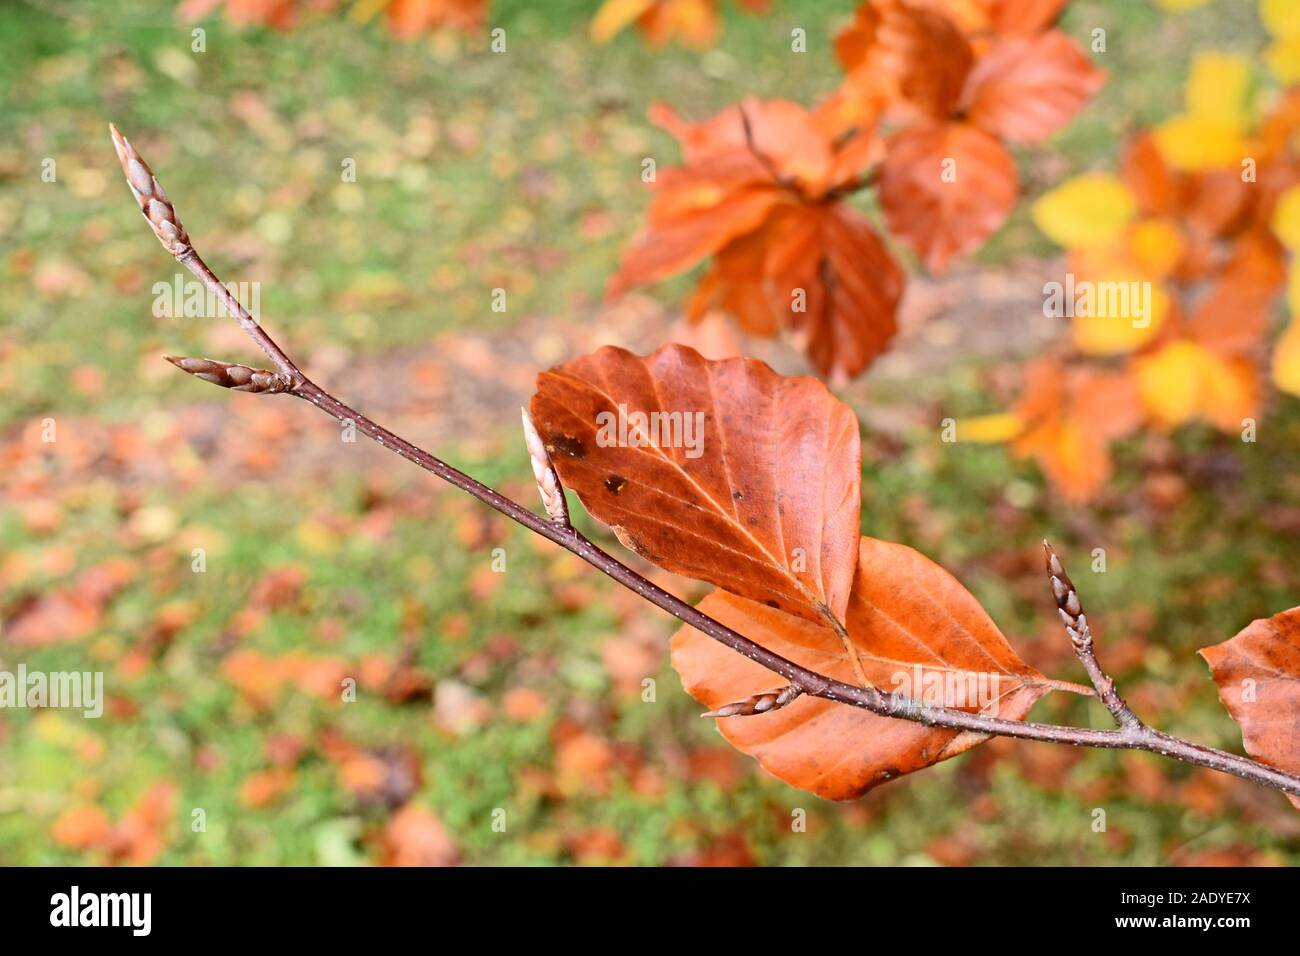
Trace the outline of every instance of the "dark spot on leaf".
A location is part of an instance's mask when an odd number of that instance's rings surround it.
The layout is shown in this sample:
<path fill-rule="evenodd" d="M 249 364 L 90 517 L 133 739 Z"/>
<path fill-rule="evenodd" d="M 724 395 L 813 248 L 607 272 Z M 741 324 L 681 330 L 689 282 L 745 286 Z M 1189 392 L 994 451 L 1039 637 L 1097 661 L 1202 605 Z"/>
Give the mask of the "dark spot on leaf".
<path fill-rule="evenodd" d="M 546 447 L 549 452 L 563 454 L 571 458 L 580 459 L 585 457 L 586 452 L 582 442 L 579 438 L 557 432 L 550 435 L 547 440 Z"/>
<path fill-rule="evenodd" d="M 764 603 L 768 606 L 775 609 L 780 609 L 780 604 L 775 600 L 771 599 L 767 599 Z"/>
<path fill-rule="evenodd" d="M 621 475 L 615 474 L 610 474 L 604 480 L 604 484 L 608 491 L 613 494 L 617 494 L 627 485 L 627 479 Z"/>
<path fill-rule="evenodd" d="M 733 492 L 733 499 L 738 501 L 743 500 L 744 496 L 742 492 L 738 490 Z"/>

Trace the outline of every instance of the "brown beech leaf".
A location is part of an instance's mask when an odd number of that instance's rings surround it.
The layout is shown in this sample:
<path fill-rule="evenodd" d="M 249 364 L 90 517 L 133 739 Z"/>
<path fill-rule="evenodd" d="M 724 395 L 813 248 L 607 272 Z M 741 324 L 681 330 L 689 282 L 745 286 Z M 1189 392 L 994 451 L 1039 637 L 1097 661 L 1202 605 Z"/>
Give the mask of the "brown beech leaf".
<path fill-rule="evenodd" d="M 1009 37 L 995 44 L 986 56 L 980 58 L 968 76 L 963 93 L 963 105 L 972 122 L 1010 142 L 1035 143 L 1047 138 L 1069 122 L 1105 82 L 1105 74 L 1096 68 L 1073 40 L 1061 31 L 1053 30 L 1038 35 Z"/>
<path fill-rule="evenodd" d="M 1265 339 L 1271 327 L 1277 296 L 1286 281 L 1287 268 L 1285 250 L 1266 226 L 1257 226 L 1237 237 L 1230 255 L 1192 311 L 1187 321 L 1187 334 L 1200 344 L 1225 354 L 1246 354 Z"/>
<path fill-rule="evenodd" d="M 1300 606 L 1267 618 L 1256 620 L 1228 641 L 1203 649 L 1199 652 L 1209 665 L 1223 703 L 1242 730 L 1245 749 L 1254 758 L 1281 770 L 1293 773 L 1300 772 Z M 1300 810 L 1300 797 L 1288 796 L 1292 804 Z"/>
<path fill-rule="evenodd" d="M 1055 21 L 1067 0 L 924 0 L 928 4 L 941 9 L 954 18 L 968 34 L 1020 35 L 1037 33 Z"/>
<path fill-rule="evenodd" d="M 1109 444 L 1136 431 L 1143 422 L 1143 408 L 1132 368 L 1109 369 L 1082 365 L 1067 366 L 1058 356 L 1048 355 L 1033 362 L 1027 370 L 1025 389 L 1014 411 L 1022 429 L 1011 444 L 1016 455 L 1036 457 L 1041 467 L 1067 501 L 1082 503 L 1099 492 L 1114 471 Z"/>
<path fill-rule="evenodd" d="M 707 581 L 729 591 L 815 621 L 843 621 L 856 561 L 860 503 L 860 445 L 856 416 L 815 378 L 781 376 L 752 358 L 708 361 L 688 347 L 670 344 L 643 358 L 610 346 L 539 375 L 530 410 L 564 484 L 575 492 L 592 515 L 612 527 L 624 546 L 667 570 Z"/>
<path fill-rule="evenodd" d="M 726 308 L 748 332 L 768 336 L 781 325 L 792 328 L 817 372 L 834 380 L 845 380 L 861 373 L 888 345 L 897 329 L 895 315 L 904 282 L 901 270 L 869 223 L 855 210 L 843 203 L 825 203 L 813 206 L 790 204 L 778 209 L 760 231 L 732 242 L 716 256 L 712 269 L 704 276 L 687 309 L 692 319 L 699 320 L 712 308 Z"/>
<path fill-rule="evenodd" d="M 920 255 L 929 271 L 942 272 L 951 258 L 976 247 L 1000 228 L 1016 202 L 1019 185 L 1014 161 L 1004 146 L 993 136 L 967 123 L 945 123 L 905 130 L 894 137 L 879 170 L 879 197 L 891 232 Z"/>
<path fill-rule="evenodd" d="M 1144 132 L 1133 139 L 1126 145 L 1121 159 L 1120 174 L 1125 184 L 1136 200 L 1139 209 L 1147 215 L 1169 216 L 1178 212 L 1180 185 L 1177 174 L 1169 167 L 1151 135 Z"/>
<path fill-rule="evenodd" d="M 861 537 L 858 567 L 848 609 L 847 631 L 868 678 L 879 688 L 936 705 L 949 705 L 1010 719 L 1023 719 L 1035 701 L 1054 684 L 1020 660 L 975 598 L 948 572 L 908 546 Z M 760 715 L 719 719 L 718 726 L 726 739 L 783 781 L 831 800 L 851 799 L 888 780 L 950 758 L 982 742 L 984 735 L 926 727 L 919 723 L 879 716 L 854 707 L 804 695 L 781 709 Z M 699 603 L 699 609 L 777 653 L 828 676 L 853 683 L 854 675 L 832 630 L 718 590 Z M 672 663 L 690 694 L 711 709 L 772 688 L 771 672 L 686 625 L 672 639 Z"/>
<path fill-rule="evenodd" d="M 755 230 L 780 201 L 780 195 L 771 185 L 764 170 L 747 149 L 736 148 L 690 166 L 664 170 L 649 218 L 649 227 L 624 254 L 619 273 L 611 279 L 608 295 L 615 297 L 634 285 L 658 281 L 692 266 L 702 258 L 716 252 L 732 240 Z"/>
<path fill-rule="evenodd" d="M 905 117 L 946 118 L 956 104 L 973 59 L 971 47 L 956 25 L 945 13 L 901 0 L 881 0 L 859 5 L 854 21 L 837 36 L 835 43 L 837 57 L 845 70 L 857 79 L 868 76 L 872 89 L 881 89 L 894 104 L 893 112 Z"/>

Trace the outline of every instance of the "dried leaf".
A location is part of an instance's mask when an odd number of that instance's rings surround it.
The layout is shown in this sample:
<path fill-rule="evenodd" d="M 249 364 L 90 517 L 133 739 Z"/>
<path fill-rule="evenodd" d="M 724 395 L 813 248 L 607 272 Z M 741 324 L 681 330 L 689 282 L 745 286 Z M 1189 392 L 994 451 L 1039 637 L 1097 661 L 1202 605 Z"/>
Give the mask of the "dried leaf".
<path fill-rule="evenodd" d="M 1136 207 L 1132 193 L 1118 177 L 1104 173 L 1086 173 L 1064 181 L 1038 198 L 1033 204 L 1031 212 L 1035 225 L 1054 242 L 1067 249 L 1097 245 L 1115 240 L 1136 215 Z"/>
<path fill-rule="evenodd" d="M 1300 396 L 1300 320 L 1293 319 L 1279 340 L 1273 353 L 1271 370 L 1274 383 L 1281 390 L 1290 394 Z"/>
<path fill-rule="evenodd" d="M 891 232 L 914 250 L 933 273 L 942 271 L 952 257 L 973 249 L 999 229 L 1014 206 L 1018 193 L 1018 177 L 1013 159 L 998 139 L 967 123 L 947 123 L 902 131 L 892 141 L 879 170 L 879 196 Z"/>
<path fill-rule="evenodd" d="M 1154 353 L 1134 359 L 1134 368 L 1142 400 L 1155 423 L 1171 428 L 1196 420 L 1203 420 L 1226 432 L 1242 429 L 1244 419 L 1254 417 L 1258 409 L 1258 386 L 1254 365 L 1248 360 L 1220 356 L 1188 340 L 1175 340 Z"/>
<path fill-rule="evenodd" d="M 750 359 L 706 360 L 685 346 L 669 345 L 644 358 L 610 346 L 540 375 L 530 409 L 561 478 L 593 516 L 611 526 L 627 547 L 660 566 L 813 620 L 843 619 L 853 575 L 859 529 L 860 446 L 856 417 L 814 378 L 783 378 L 761 363 Z"/>
<path fill-rule="evenodd" d="M 1029 368 L 1025 392 L 1017 406 L 1015 415 L 1026 424 L 1011 446 L 1018 456 L 1034 456 L 1057 489 L 1070 501 L 1084 501 L 1096 494 L 1112 474 L 1112 462 L 1109 443 L 1138 429 L 1144 417 L 1134 375 L 1128 369 L 1112 370 L 1082 366 L 1064 368 L 1058 359 L 1048 357 L 1037 362 Z"/>
<path fill-rule="evenodd" d="M 1037 143 L 1057 132 L 1071 120 L 1104 84 L 1106 75 L 1098 70 L 1073 40 L 1060 31 L 1053 30 L 1034 36 L 1011 37 L 996 43 L 987 55 L 980 58 L 968 76 L 962 96 L 962 104 L 972 122 L 1013 143 Z"/>
<path fill-rule="evenodd" d="M 769 334 L 782 325 L 797 330 L 809 359 L 821 374 L 840 381 L 860 374 L 887 347 L 897 329 L 895 315 L 903 284 L 902 272 L 868 222 L 856 211 L 842 203 L 816 206 L 788 205 L 779 210 L 759 232 L 734 242 L 718 254 L 713 268 L 702 280 L 688 309 L 693 318 L 702 317 L 710 308 L 725 308 L 736 316 L 742 327 L 753 334 Z"/>
<path fill-rule="evenodd" d="M 1254 758 L 1284 771 L 1300 774 L 1300 606 L 1265 619 L 1256 620 L 1228 641 L 1203 649 L 1199 652 L 1209 665 L 1222 702 L 1242 730 L 1245 749 Z M 1288 796 L 1292 804 L 1300 810 L 1300 797 Z"/>
<path fill-rule="evenodd" d="M 1043 676 L 1020 660 L 976 600 L 946 571 L 909 547 L 863 537 L 848 615 L 849 637 L 870 680 L 883 690 L 926 702 L 977 711 L 987 703 L 987 713 L 1020 720 L 1050 685 Z M 851 799 L 888 780 L 958 754 L 983 741 L 982 735 L 928 727 L 912 722 L 883 717 L 850 706 L 804 696 L 780 709 L 766 714 L 719 719 L 718 728 L 736 748 L 756 758 L 764 768 L 787 783 L 831 800 Z M 829 676 L 851 682 L 855 679 L 835 632 L 754 602 L 718 590 L 700 602 L 700 609 L 773 651 Z M 689 694 L 711 709 L 771 689 L 772 673 L 686 625 L 672 639 L 672 662 Z"/>
<path fill-rule="evenodd" d="M 1044 29 L 1056 20 L 1068 0 L 926 0 L 946 10 L 968 34 L 992 33 L 1004 36 L 1035 34 Z"/>
<path fill-rule="evenodd" d="M 837 58 L 851 77 L 869 77 L 872 89 L 884 88 L 885 94 L 901 108 L 893 111 L 905 118 L 946 119 L 956 106 L 973 60 L 971 47 L 954 22 L 942 12 L 899 0 L 860 4 L 852 23 L 835 40 Z"/>

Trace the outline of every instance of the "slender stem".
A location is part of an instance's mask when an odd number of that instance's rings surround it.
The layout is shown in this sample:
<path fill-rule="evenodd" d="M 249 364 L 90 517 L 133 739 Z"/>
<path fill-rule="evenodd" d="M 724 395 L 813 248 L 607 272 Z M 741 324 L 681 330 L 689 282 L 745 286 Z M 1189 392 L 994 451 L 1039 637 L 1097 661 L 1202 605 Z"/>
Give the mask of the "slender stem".
<path fill-rule="evenodd" d="M 216 298 L 230 315 L 235 316 L 240 326 L 271 360 L 282 375 L 295 383 L 305 380 L 305 376 L 288 356 L 217 277 L 191 246 L 187 252 L 177 257 L 179 262 L 188 268 Z"/>
<path fill-rule="evenodd" d="M 1184 741 L 1141 724 L 1122 720 L 1120 730 L 1108 731 L 1011 720 L 949 708 L 931 707 L 912 699 L 884 693 L 871 686 L 856 686 L 826 677 L 771 651 L 674 596 L 607 553 L 567 523 L 543 517 L 372 421 L 312 382 L 225 287 L 194 250 L 179 219 L 145 162 L 115 128 L 113 134 L 123 166 L 146 220 L 165 247 L 213 292 L 284 377 L 268 392 L 283 391 L 310 402 L 342 422 L 350 422 L 367 437 L 466 492 L 530 530 L 562 546 L 651 603 L 783 678 L 804 694 L 857 707 L 882 716 L 913 721 L 928 726 L 997 736 L 1101 748 L 1142 750 L 1227 773 L 1300 797 L 1300 778 L 1238 755 Z M 203 366 L 208 381 L 223 377 Z M 183 370 L 189 360 L 172 359 Z M 238 367 L 254 375 L 259 371 Z"/>

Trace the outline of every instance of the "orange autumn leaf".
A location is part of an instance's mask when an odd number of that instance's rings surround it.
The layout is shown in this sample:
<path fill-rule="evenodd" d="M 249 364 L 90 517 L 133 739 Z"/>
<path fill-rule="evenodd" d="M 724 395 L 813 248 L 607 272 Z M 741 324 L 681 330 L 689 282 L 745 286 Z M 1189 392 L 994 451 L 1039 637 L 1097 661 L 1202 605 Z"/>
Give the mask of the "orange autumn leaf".
<path fill-rule="evenodd" d="M 355 22 L 364 22 L 383 12 L 387 30 L 398 38 L 407 39 L 443 29 L 470 31 L 482 27 L 485 21 L 489 0 L 371 0 L 351 6 L 348 16 Z M 344 0 L 182 0 L 177 12 L 182 21 L 191 22 L 204 18 L 219 7 L 223 7 L 227 21 L 237 26 L 256 25 L 283 31 L 293 30 L 307 17 L 331 13 L 344 6 Z"/>
<path fill-rule="evenodd" d="M 1179 175 L 1168 166 L 1150 134 L 1145 132 L 1133 138 L 1124 149 L 1120 161 L 1120 176 L 1133 198 L 1138 209 L 1154 216 L 1163 216 L 1172 214 L 1178 209 L 1180 188 Z"/>
<path fill-rule="evenodd" d="M 460 852 L 452 836 L 438 818 L 431 811 L 410 802 L 394 813 L 380 834 L 378 861 L 380 865 L 404 867 L 453 866 L 459 861 Z"/>
<path fill-rule="evenodd" d="M 144 865 L 151 862 L 166 849 L 176 813 L 179 789 L 173 782 L 163 780 L 155 783 L 145 790 L 122 818 L 115 829 L 116 853 L 128 862 Z"/>
<path fill-rule="evenodd" d="M 718 0 L 604 0 L 590 23 L 589 34 L 595 43 L 606 43 L 634 23 L 651 47 L 657 49 L 675 41 L 694 49 L 705 49 L 715 44 L 720 30 Z M 741 0 L 737 5 L 751 13 L 763 12 L 768 6 L 768 0 Z"/>
<path fill-rule="evenodd" d="M 1228 261 L 1211 277 L 1209 289 L 1200 297 L 1187 321 L 1187 335 L 1202 346 L 1222 354 L 1246 354 L 1266 337 L 1271 328 L 1277 299 L 1287 281 L 1284 249 L 1266 228 L 1259 227 L 1241 235 L 1234 243 Z"/>
<path fill-rule="evenodd" d="M 941 272 L 953 257 L 973 249 L 999 229 L 1014 206 L 1019 191 L 1018 177 L 1013 159 L 998 139 L 967 123 L 946 123 L 906 130 L 895 136 L 879 169 L 879 198 L 891 232 L 914 249 L 931 272 Z"/>
<path fill-rule="evenodd" d="M 389 0 L 385 13 L 385 19 L 388 30 L 398 38 L 411 38 L 428 32 L 445 29 L 453 29 L 467 32 L 482 27 L 486 17 L 488 0 Z"/>
<path fill-rule="evenodd" d="M 1143 409 L 1134 377 L 1125 370 L 1114 371 L 1086 366 L 1064 367 L 1058 359 L 1049 357 L 1036 362 L 1029 369 L 1025 391 L 1015 411 L 1022 424 L 1021 434 L 1013 440 L 1012 449 L 1017 455 L 1034 457 L 1057 488 L 1071 501 L 1083 501 L 1093 496 L 1111 476 L 1113 466 L 1109 448 L 1110 443 L 1135 431 L 1143 420 Z"/>
<path fill-rule="evenodd" d="M 836 191 L 851 183 L 862 168 L 878 159 L 879 145 L 868 129 L 832 138 L 835 122 L 828 111 L 810 112 L 792 102 L 750 100 L 701 123 L 688 124 L 664 106 L 652 109 L 652 118 L 681 141 L 686 165 L 661 172 L 644 232 L 627 251 L 609 286 L 610 295 L 675 274 L 710 256 L 714 258 L 689 305 L 687 314 L 698 322 L 712 309 L 724 309 L 752 334 L 771 335 L 784 328 L 796 335 L 819 373 L 842 380 L 861 373 L 887 345 L 895 331 L 895 314 L 902 287 L 902 273 L 868 222 L 839 199 Z"/>
<path fill-rule="evenodd" d="M 183 0 L 178 9 L 178 17 L 186 23 L 204 18 L 219 6 L 224 6 L 226 19 L 234 26 L 258 25 L 282 31 L 292 30 L 298 23 L 305 5 L 301 0 Z"/>
<path fill-rule="evenodd" d="M 862 3 L 853 20 L 835 39 L 836 54 L 851 83 L 861 84 L 863 91 L 881 92 L 893 103 L 892 114 L 906 120 L 946 118 L 956 106 L 974 58 L 970 45 L 952 20 L 942 12 L 901 0 L 886 0 L 876 3 Z"/>
<path fill-rule="evenodd" d="M 1300 772 L 1300 606 L 1265 619 L 1257 619 L 1228 641 L 1203 649 L 1199 652 L 1209 665 L 1222 702 L 1241 729 L 1245 748 L 1252 757 L 1279 769 L 1293 773 Z M 1300 797 L 1288 796 L 1292 804 L 1300 810 Z"/>
<path fill-rule="evenodd" d="M 105 839 L 111 828 L 111 822 L 104 810 L 94 804 L 79 804 L 68 809 L 54 821 L 50 831 L 51 836 L 55 842 L 70 849 L 85 850 L 97 845 Z"/>
<path fill-rule="evenodd" d="M 1049 26 L 1057 19 L 1068 0 L 919 0 L 945 12 L 955 20 L 966 34 L 977 36 L 991 34 L 999 36 L 1027 35 L 1037 33 Z"/>
<path fill-rule="evenodd" d="M 1052 135 L 1069 122 L 1104 84 L 1105 78 L 1072 39 L 1059 31 L 1053 30 L 1038 35 L 1010 37 L 999 41 L 975 65 L 966 81 L 961 101 L 972 123 L 1010 142 L 1019 143 L 1036 143 Z"/>
<path fill-rule="evenodd" d="M 827 105 L 842 126 L 873 122 L 879 114 L 905 124 L 894 135 L 879 174 L 880 199 L 891 232 L 914 250 L 931 271 L 941 271 L 953 256 L 970 251 L 992 235 L 1004 222 L 1019 195 L 1018 174 L 1003 142 L 1035 143 L 1053 134 L 1073 118 L 1105 81 L 1075 42 L 1059 30 L 1044 30 L 1059 12 L 1060 3 L 1002 5 L 971 0 L 888 0 L 861 5 L 853 22 L 836 39 L 837 56 L 849 74 Z"/>
<path fill-rule="evenodd" d="M 688 316 L 699 322 L 714 308 L 726 309 L 752 335 L 770 335 L 782 326 L 793 329 L 815 369 L 836 381 L 859 375 L 887 346 L 897 329 L 895 315 L 903 284 L 901 272 L 870 225 L 855 210 L 843 205 L 804 206 L 791 204 L 778 209 L 760 231 L 734 241 L 719 252 L 688 305 Z"/>
<path fill-rule="evenodd" d="M 1246 419 L 1256 417 L 1258 405 L 1257 369 L 1249 359 L 1219 355 L 1189 340 L 1178 339 L 1149 354 L 1136 357 L 1133 364 L 1140 397 L 1152 421 L 1158 426 L 1172 428 L 1194 421 L 1205 421 L 1226 433 L 1243 429 Z"/>
<path fill-rule="evenodd" d="M 1036 700 L 1053 687 L 1047 679 L 1020 660 L 974 597 L 943 568 L 906 546 L 863 537 L 847 617 L 848 636 L 870 681 L 882 689 L 926 702 L 1022 720 Z M 738 749 L 756 758 L 764 769 L 791 785 L 834 801 L 855 798 L 878 784 L 964 752 L 986 739 L 980 734 L 941 729 L 880 716 L 858 708 L 807 696 L 767 714 L 719 719 L 719 731 Z M 784 657 L 831 677 L 853 683 L 854 674 L 831 629 L 718 590 L 698 604 L 702 611 Z M 773 673 L 686 625 L 672 639 L 672 662 L 688 692 L 710 709 L 773 688 Z"/>
<path fill-rule="evenodd" d="M 239 796 L 241 803 L 250 808 L 263 808 L 274 804 L 293 787 L 296 781 L 296 775 L 292 767 L 275 767 L 252 773 L 241 782 L 239 789 Z"/>
<path fill-rule="evenodd" d="M 87 568 L 65 585 L 48 588 L 43 595 L 25 597 L 6 610 L 0 624 L 7 641 L 17 647 L 35 647 L 78 640 L 90 634 L 100 625 L 109 604 L 140 572 L 134 560 L 124 557 L 114 557 Z"/>
<path fill-rule="evenodd" d="M 857 419 L 815 378 L 781 376 L 752 358 L 707 361 L 685 346 L 669 345 L 644 358 L 610 346 L 541 375 L 529 409 L 562 480 L 594 517 L 611 526 L 626 547 L 666 570 L 696 578 L 813 621 L 843 620 L 853 574 L 859 528 L 860 449 Z"/>

